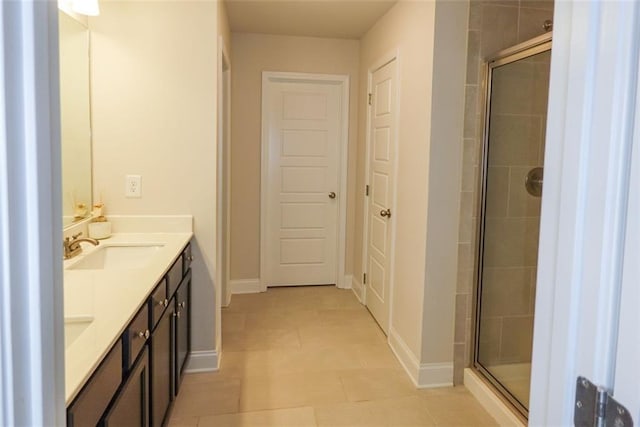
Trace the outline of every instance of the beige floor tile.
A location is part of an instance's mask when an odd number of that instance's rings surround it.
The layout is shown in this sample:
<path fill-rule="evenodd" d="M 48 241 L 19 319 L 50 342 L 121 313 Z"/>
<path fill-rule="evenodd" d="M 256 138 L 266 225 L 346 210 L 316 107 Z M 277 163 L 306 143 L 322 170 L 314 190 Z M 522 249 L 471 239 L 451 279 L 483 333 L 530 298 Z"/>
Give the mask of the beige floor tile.
<path fill-rule="evenodd" d="M 464 393 L 453 393 L 449 394 L 434 394 L 421 397 L 425 405 L 430 414 L 439 426 L 498 426 L 497 422 L 490 416 L 470 394 Z"/>
<path fill-rule="evenodd" d="M 254 426 L 275 427 L 316 427 L 313 407 L 299 407 L 301 408 L 282 409 L 262 411 L 248 412 L 207 417 L 202 417 L 199 422 L 198 427 L 250 427 Z"/>
<path fill-rule="evenodd" d="M 278 329 L 292 329 L 305 326 L 311 326 L 320 322 L 318 312 L 314 310 L 296 310 L 292 311 L 266 311 L 246 313 L 246 326 L 247 330 Z"/>
<path fill-rule="evenodd" d="M 246 320 L 247 314 L 243 312 L 230 312 L 223 310 L 222 314 L 222 318 L 221 325 L 223 334 L 227 332 L 241 331 L 245 330 L 246 326 Z"/>
<path fill-rule="evenodd" d="M 188 373 L 184 375 L 182 385 L 186 385 L 193 384 L 213 382 L 218 381 L 222 378 L 219 371 L 214 372 L 194 373 Z"/>
<path fill-rule="evenodd" d="M 374 344 L 363 344 L 354 346 L 359 360 L 364 368 L 398 369 L 399 370 L 403 369 L 390 348 L 386 342 L 382 343 Z"/>
<path fill-rule="evenodd" d="M 387 422 L 384 410 L 378 406 L 375 402 L 349 402 L 336 404 L 316 406 L 315 409 L 316 420 L 319 427 L 339 426 L 352 427 L 373 427 L 386 426 Z"/>
<path fill-rule="evenodd" d="M 321 426 L 433 426 L 496 425 L 494 421 L 464 387 L 456 387 L 416 390 L 390 349 L 386 338 L 367 310 L 358 302 L 352 292 L 329 287 L 300 287 L 296 288 L 270 288 L 267 293 L 234 296 L 230 307 L 223 310 L 223 348 L 220 371 L 186 375 L 172 414 L 170 426 L 267 426 L 313 426 L 317 424 Z"/>
<path fill-rule="evenodd" d="M 319 426 L 428 426 L 436 426 L 435 421 L 430 415 L 423 402 L 418 396 L 359 402 L 352 402 L 315 407 L 317 421 Z"/>
<path fill-rule="evenodd" d="M 197 427 L 198 425 L 198 417 L 178 418 L 173 417 L 169 420 L 168 425 L 168 427 Z"/>
<path fill-rule="evenodd" d="M 435 426 L 436 422 L 425 406 L 423 400 L 417 396 L 406 397 L 382 400 L 372 402 L 380 407 L 384 412 L 384 418 L 388 426 Z"/>
<path fill-rule="evenodd" d="M 410 381 L 405 373 L 401 371 L 392 369 L 360 369 L 362 370 L 344 371 L 339 374 L 349 401 L 361 401 L 399 397 L 417 395 L 418 391 Z"/>
<path fill-rule="evenodd" d="M 360 369 L 364 367 L 358 356 L 357 349 L 353 346 L 346 345 L 344 346 L 339 346 L 323 348 L 317 348 L 303 347 L 302 352 L 304 355 L 309 371 L 316 372 L 336 371 Z"/>
<path fill-rule="evenodd" d="M 251 377 L 243 378 L 240 396 L 240 408 L 241 412 L 269 409 L 288 408 L 346 401 L 346 397 L 337 374 L 333 373 L 308 373 L 304 375 L 296 374 L 290 374 L 267 377 Z"/>
<path fill-rule="evenodd" d="M 225 352 L 223 357 L 221 371 L 225 375 L 240 378 L 254 376 L 272 376 L 285 374 L 310 372 L 311 368 L 311 362 L 304 351 L 298 348 L 293 348 L 289 349 L 264 350 L 235 352 Z"/>
<path fill-rule="evenodd" d="M 228 332 L 223 335 L 222 341 L 223 351 L 266 350 L 284 348 L 300 348 L 300 342 L 297 328 L 289 329 L 271 329 L 236 331 Z"/>
<path fill-rule="evenodd" d="M 196 383 L 183 383 L 180 392 L 179 397 L 176 401 L 173 408 L 172 416 L 176 418 L 197 417 L 207 415 L 213 415 L 229 413 L 234 413 L 238 411 L 240 392 L 240 380 L 236 379 Z"/>
<path fill-rule="evenodd" d="M 298 329 L 301 347 L 317 348 L 338 347 L 359 344 L 380 344 L 386 342 L 386 338 L 380 329 L 374 324 L 370 324 L 366 326 L 358 325 L 353 327 L 343 326 L 331 326 L 333 327 L 323 326 L 304 327 Z"/>
<path fill-rule="evenodd" d="M 332 327 L 367 327 L 372 325 L 372 318 L 370 313 L 363 307 L 352 309 L 332 309 L 318 310 L 318 319 L 321 325 Z"/>

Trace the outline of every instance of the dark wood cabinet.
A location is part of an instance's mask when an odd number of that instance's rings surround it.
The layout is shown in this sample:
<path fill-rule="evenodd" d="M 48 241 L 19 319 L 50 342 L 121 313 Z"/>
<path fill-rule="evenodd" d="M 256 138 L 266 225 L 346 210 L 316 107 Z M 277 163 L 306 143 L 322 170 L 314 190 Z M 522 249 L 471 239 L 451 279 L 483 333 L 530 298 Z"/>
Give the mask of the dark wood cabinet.
<path fill-rule="evenodd" d="M 108 405 L 121 383 L 122 379 L 123 350 L 121 341 L 118 341 L 101 363 L 97 370 L 93 374 L 92 378 L 88 381 L 69 407 L 67 411 L 67 425 L 70 427 L 93 427 L 97 425 Z"/>
<path fill-rule="evenodd" d="M 99 366 L 67 409 L 67 427 L 93 427 L 97 426 L 112 427 L 157 427 L 166 425 L 172 403 L 178 391 L 190 349 L 191 307 L 191 248 L 188 244 L 176 259 L 148 297 Z"/>
<path fill-rule="evenodd" d="M 105 415 L 103 423 L 103 427 L 149 427 L 149 365 L 148 350 L 145 348 L 131 371 L 130 375 L 117 394 L 110 408 Z"/>
<path fill-rule="evenodd" d="M 172 324 L 174 312 L 175 312 L 172 300 L 167 309 L 161 317 L 151 336 L 151 380 L 152 386 L 151 399 L 152 414 L 151 425 L 155 427 L 163 425 L 172 397 L 172 366 L 173 358 L 171 345 L 172 341 Z"/>
<path fill-rule="evenodd" d="M 177 394 L 178 392 L 184 371 L 190 346 L 190 319 L 191 301 L 190 297 L 191 289 L 191 272 L 189 269 L 176 293 L 175 300 L 175 355 L 176 353 L 175 361 L 174 394 Z"/>

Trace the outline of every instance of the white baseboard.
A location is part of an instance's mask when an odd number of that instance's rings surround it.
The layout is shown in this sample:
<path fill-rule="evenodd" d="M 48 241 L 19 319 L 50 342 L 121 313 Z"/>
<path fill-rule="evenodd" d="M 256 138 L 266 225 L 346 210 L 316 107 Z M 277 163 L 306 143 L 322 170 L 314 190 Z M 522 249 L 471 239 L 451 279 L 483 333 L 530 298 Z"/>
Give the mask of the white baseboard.
<path fill-rule="evenodd" d="M 425 388 L 448 387 L 453 386 L 453 362 L 435 363 L 425 363 L 421 364 L 418 359 L 395 330 L 391 327 L 389 331 L 389 344 L 393 352 L 403 367 L 413 383 L 418 388 Z"/>
<path fill-rule="evenodd" d="M 262 292 L 261 284 L 260 283 L 260 279 L 243 279 L 239 280 L 230 280 L 229 283 L 231 294 L 239 294 L 258 293 Z"/>
<path fill-rule="evenodd" d="M 454 372 L 453 362 L 445 362 L 443 363 L 424 363 L 420 365 L 418 375 L 418 387 L 420 388 L 453 387 L 453 370 Z"/>
<path fill-rule="evenodd" d="M 355 276 L 352 276 L 352 283 L 351 288 L 356 297 L 359 301 L 361 304 L 365 304 L 363 292 L 363 285 L 357 280 Z"/>
<path fill-rule="evenodd" d="M 186 370 L 185 368 L 186 373 L 191 373 L 206 372 L 217 371 L 219 368 L 219 355 L 217 350 L 209 350 L 207 351 L 192 351 L 189 355 Z"/>
<path fill-rule="evenodd" d="M 352 288 L 352 284 L 353 276 L 349 274 L 344 276 L 342 282 L 340 287 L 339 285 L 339 288 L 344 289 L 350 289 Z"/>
<path fill-rule="evenodd" d="M 492 417 L 497 421 L 500 426 L 519 427 L 524 427 L 525 425 L 521 419 L 510 410 L 507 406 L 484 381 L 480 378 L 476 372 L 469 368 L 464 369 L 464 385 Z"/>

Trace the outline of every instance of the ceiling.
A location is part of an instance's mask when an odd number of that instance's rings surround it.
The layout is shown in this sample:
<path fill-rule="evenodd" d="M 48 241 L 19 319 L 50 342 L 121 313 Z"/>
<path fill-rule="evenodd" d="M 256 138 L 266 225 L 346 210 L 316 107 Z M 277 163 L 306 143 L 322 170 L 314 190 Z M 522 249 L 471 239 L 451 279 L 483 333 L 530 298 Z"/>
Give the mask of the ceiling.
<path fill-rule="evenodd" d="M 228 17 L 232 31 L 271 34 L 336 38 L 357 39 L 361 38 L 369 28 L 395 4 L 397 0 L 225 0 Z"/>

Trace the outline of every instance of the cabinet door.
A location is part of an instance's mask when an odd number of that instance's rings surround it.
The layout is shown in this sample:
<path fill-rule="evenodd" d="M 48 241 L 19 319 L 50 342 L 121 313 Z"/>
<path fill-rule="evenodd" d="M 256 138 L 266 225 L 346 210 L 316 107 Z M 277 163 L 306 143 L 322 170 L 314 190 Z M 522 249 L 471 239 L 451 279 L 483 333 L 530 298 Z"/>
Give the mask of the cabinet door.
<path fill-rule="evenodd" d="M 191 271 L 189 270 L 178 290 L 176 294 L 176 324 L 175 328 L 176 334 L 176 348 L 175 383 L 175 389 L 174 393 L 177 394 L 181 381 L 186 360 L 190 346 L 190 305 Z"/>
<path fill-rule="evenodd" d="M 152 334 L 151 341 L 151 425 L 155 427 L 162 425 L 169 406 L 171 399 L 172 345 L 172 320 L 174 313 L 174 302 L 171 301 L 167 310 L 165 311 Z"/>
<path fill-rule="evenodd" d="M 107 427 L 149 427 L 149 362 L 148 351 L 145 347 L 142 354 L 135 365 L 124 385 L 116 396 L 112 405 L 105 415 L 102 426 Z"/>

